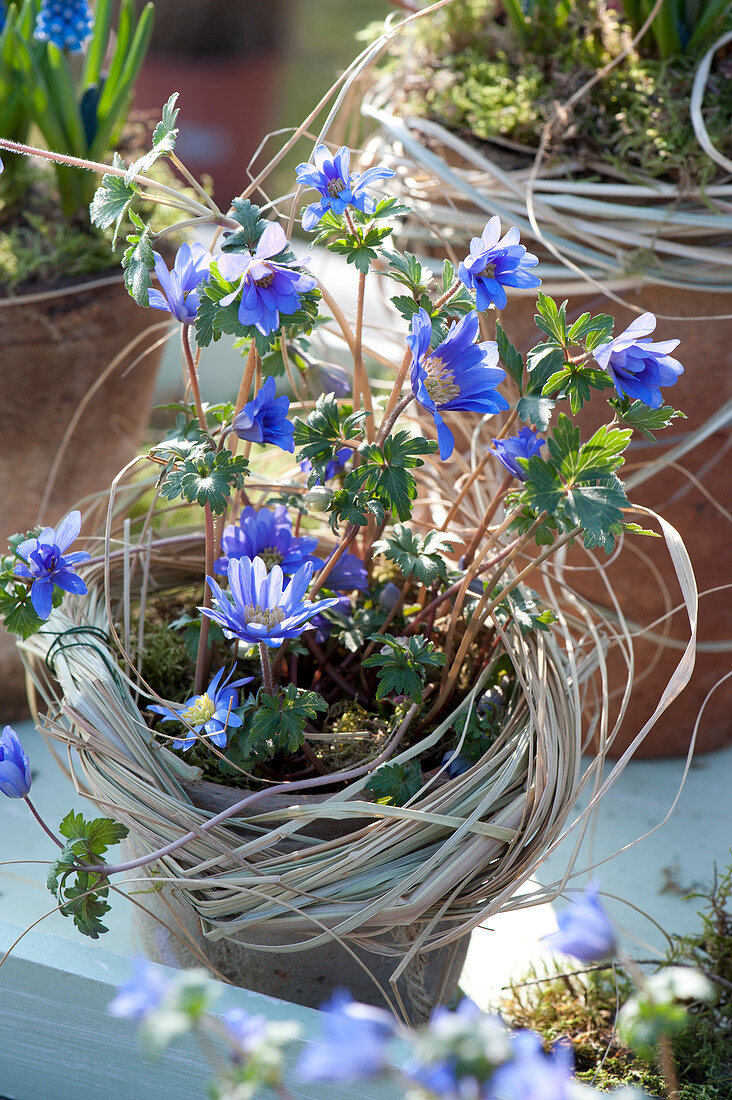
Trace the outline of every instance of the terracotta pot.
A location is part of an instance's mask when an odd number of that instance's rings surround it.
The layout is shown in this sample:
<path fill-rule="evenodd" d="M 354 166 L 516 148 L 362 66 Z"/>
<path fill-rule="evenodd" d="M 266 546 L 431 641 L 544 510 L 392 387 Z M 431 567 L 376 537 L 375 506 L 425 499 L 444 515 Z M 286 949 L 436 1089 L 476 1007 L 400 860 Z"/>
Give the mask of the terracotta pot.
<path fill-rule="evenodd" d="M 680 321 L 658 321 L 657 339 L 680 337 L 681 344 L 676 354 L 686 371 L 674 388 L 665 391 L 666 402 L 685 411 L 688 420 L 678 420 L 654 443 L 633 440 L 623 473 L 629 477 L 636 465 L 661 455 L 714 414 L 732 397 L 732 321 L 696 321 L 698 316 L 729 313 L 729 296 L 650 286 L 623 295 L 642 310 L 688 318 Z M 632 501 L 655 509 L 679 530 L 689 552 L 700 592 L 730 583 L 730 523 L 711 501 L 711 497 L 730 510 L 730 476 L 724 448 L 729 446 L 729 433 L 719 431 L 681 458 L 680 465 L 703 483 L 703 489 L 681 469 L 671 466 L 629 493 Z M 732 593 L 723 591 L 700 597 L 698 649 L 693 679 L 648 735 L 638 755 L 659 756 L 686 754 L 699 711 L 709 690 L 730 668 L 732 629 Z M 669 589 L 672 607 L 682 601 L 669 556 L 659 541 L 628 535 L 621 558 L 605 570 L 626 616 L 643 627 L 666 613 L 666 603 L 647 556 L 659 570 Z M 632 699 L 613 751 L 619 755 L 651 715 L 688 639 L 688 623 L 682 610 L 670 620 L 669 645 L 661 648 L 658 641 L 635 640 L 636 674 Z M 697 751 L 712 751 L 732 742 L 732 684 L 728 681 L 714 693 L 704 711 L 696 744 Z M 513 299 L 500 320 L 512 341 L 524 351 L 539 340 L 533 321 L 534 301 Z M 571 299 L 568 308 L 574 316 L 585 310 L 610 313 L 616 318 L 615 333 L 621 332 L 636 315 L 600 295 Z M 601 580 L 592 571 L 567 574 L 579 592 L 603 606 L 609 601 Z M 580 417 L 584 439 L 603 421 L 607 408 L 603 401 L 596 401 Z M 624 664 L 617 658 L 610 663 L 617 688 L 625 687 Z M 568 556 L 568 565 L 588 566 L 586 553 L 575 547 Z M 653 631 L 661 635 L 667 627 L 660 623 Z M 639 517 L 642 526 L 654 526 Z"/>
<path fill-rule="evenodd" d="M 181 108 L 180 133 L 175 151 L 195 176 L 210 175 L 214 183 L 214 196 L 223 209 L 248 183 L 247 167 L 259 144 L 274 124 L 275 120 L 280 59 L 277 53 L 267 50 L 261 53 L 236 56 L 173 57 L 151 54 L 141 72 L 136 84 L 136 107 L 158 111 L 174 91 L 181 93 L 177 105 Z"/>
<path fill-rule="evenodd" d="M 384 953 L 349 942 L 348 949 L 335 940 L 322 946 L 294 951 L 276 950 L 281 946 L 302 940 L 298 935 L 254 929 L 239 933 L 240 944 L 231 935 L 213 940 L 204 935 L 198 914 L 181 898 L 174 884 L 168 883 L 146 894 L 144 905 L 149 912 L 135 911 L 135 928 L 147 957 L 164 965 L 187 968 L 205 963 L 214 973 L 241 987 L 304 1006 L 319 1008 L 338 989 L 347 989 L 356 1000 L 384 1008 L 388 1004 L 379 986 L 394 1000 L 389 982 L 410 937 L 408 928 L 389 928 L 377 939 Z M 449 1002 L 455 996 L 470 941 L 469 934 L 451 944 L 423 955 L 417 954 L 398 981 L 398 988 L 412 1024 L 424 1023 L 435 1005 Z M 201 781 L 182 784 L 197 806 L 217 812 L 240 800 L 245 792 Z M 349 821 L 317 818 L 302 827 L 299 833 L 324 841 L 335 840 L 364 827 L 373 819 L 360 818 L 358 826 Z M 293 802 L 293 796 L 268 797 L 259 803 L 260 812 L 280 811 Z M 129 837 L 125 842 L 125 859 L 145 855 L 145 849 Z M 329 796 L 297 794 L 299 804 L 321 803 Z M 298 848 L 297 834 L 279 843 L 283 851 Z M 313 937 L 321 930 L 313 926 Z"/>
<path fill-rule="evenodd" d="M 56 523 L 80 498 L 107 488 L 120 468 L 134 455 L 149 419 L 161 349 L 149 353 L 127 374 L 127 369 L 160 334 L 142 335 L 153 325 L 159 324 L 165 315 L 137 307 L 116 275 L 64 290 L 29 296 L 27 301 L 0 300 L 0 342 L 3 349 L 0 374 L 6 416 L 0 450 L 0 536 L 4 546 L 8 536 L 41 522 Z M 3 714 L 6 719 L 27 714 L 23 672 L 12 637 L 0 633 L 0 675 L 3 685 Z M 119 355 L 119 361 L 83 410 L 63 454 L 50 494 L 46 492 L 51 467 L 72 418 L 104 371 Z"/>

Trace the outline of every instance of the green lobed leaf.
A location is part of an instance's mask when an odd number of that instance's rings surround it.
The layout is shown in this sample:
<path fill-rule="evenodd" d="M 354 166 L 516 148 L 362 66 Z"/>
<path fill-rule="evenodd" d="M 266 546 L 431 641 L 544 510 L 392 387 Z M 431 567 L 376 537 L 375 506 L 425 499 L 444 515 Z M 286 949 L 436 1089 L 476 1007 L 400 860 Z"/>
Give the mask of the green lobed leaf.
<path fill-rule="evenodd" d="M 121 176 L 105 175 L 95 193 L 89 208 L 91 223 L 103 230 L 115 225 L 112 243 L 112 249 L 116 246 L 120 226 L 138 192 L 135 184 L 127 184 Z M 119 155 L 115 152 L 113 162 L 115 166 L 122 167 L 124 163 Z"/>
<path fill-rule="evenodd" d="M 399 639 L 388 633 L 380 634 L 376 633 L 370 636 L 370 640 L 380 645 L 381 649 L 363 661 L 361 666 L 376 668 L 379 684 L 376 694 L 377 701 L 389 695 L 407 695 L 414 703 L 421 703 L 424 686 L 430 667 L 445 665 L 446 655 L 436 650 L 434 644 L 421 635 Z"/>
<path fill-rule="evenodd" d="M 423 783 L 421 769 L 418 761 L 413 759 L 403 764 L 399 763 L 384 764 L 377 768 L 369 780 L 365 785 L 365 789 L 372 792 L 377 803 L 403 806 L 408 802 L 421 790 Z"/>
<path fill-rule="evenodd" d="M 567 305 L 566 299 L 559 308 L 555 301 L 541 291 L 538 291 L 537 297 L 535 321 L 539 329 L 558 342 L 563 349 L 567 343 L 566 311 Z"/>
<path fill-rule="evenodd" d="M 533 424 L 540 431 L 546 431 L 549 425 L 555 402 L 549 398 L 533 393 L 522 396 L 516 405 L 518 417 L 524 422 Z"/>
<path fill-rule="evenodd" d="M 439 579 L 447 579 L 447 563 L 444 556 L 445 552 L 454 550 L 454 546 L 444 534 L 432 531 L 423 538 L 402 523 L 395 526 L 392 534 L 374 543 L 373 549 L 375 553 L 380 553 L 397 565 L 405 578 L 413 575 L 422 584 L 429 586 Z"/>
<path fill-rule="evenodd" d="M 169 98 L 162 110 L 161 120 L 155 127 L 152 137 L 152 148 L 130 166 L 124 178 L 124 184 L 130 184 L 136 175 L 146 173 L 161 156 L 170 154 L 174 150 L 178 132 L 175 124 L 180 111 L 175 105 L 180 94 L 175 92 Z"/>
<path fill-rule="evenodd" d="M 402 253 L 385 253 L 388 264 L 385 275 L 409 288 L 412 293 L 413 298 L 408 300 L 420 299 L 428 290 L 433 281 L 433 277 L 430 272 L 424 272 L 421 262 L 412 254 L 408 252 Z"/>
<path fill-rule="evenodd" d="M 30 587 L 24 584 L 12 583 L 9 590 L 0 587 L 0 613 L 5 629 L 10 633 L 18 635 L 24 640 L 36 633 L 44 624 L 44 620 L 40 619 L 33 608 L 30 593 Z"/>
<path fill-rule="evenodd" d="M 152 244 L 152 232 L 150 226 L 144 224 L 134 211 L 130 210 L 130 218 L 140 231 L 140 233 L 132 233 L 127 236 L 129 246 L 124 253 L 122 263 L 124 271 L 124 281 L 130 295 L 141 306 L 149 307 L 149 290 L 151 286 L 151 273 L 154 269 L 155 262 Z"/>
<path fill-rule="evenodd" d="M 346 476 L 344 485 L 345 489 L 354 489 L 366 491 L 378 500 L 386 511 L 395 515 L 401 520 L 407 520 L 411 514 L 411 503 L 417 496 L 416 482 L 409 470 L 423 465 L 422 457 L 436 452 L 438 446 L 435 442 L 419 437 L 411 437 L 407 431 L 402 430 L 388 437 L 380 448 L 377 444 L 362 444 L 359 448 L 360 464 Z"/>
<path fill-rule="evenodd" d="M 249 748 L 258 754 L 258 747 L 266 744 L 271 747 L 270 756 L 278 752 L 292 753 L 301 747 L 305 739 L 305 729 L 307 722 L 317 718 L 318 713 L 328 712 L 328 705 L 318 693 L 299 688 L 290 682 L 285 689 L 274 694 L 260 692 L 248 724 Z"/>
<path fill-rule="evenodd" d="M 225 511 L 233 489 L 242 489 L 249 468 L 247 460 L 242 456 L 234 456 L 227 448 L 217 452 L 209 445 L 197 448 L 191 457 L 166 472 L 160 494 L 166 499 L 176 499 L 179 495 L 190 503 L 197 503 L 202 507 L 208 505 L 214 515 L 222 515 Z"/>
<path fill-rule="evenodd" d="M 522 357 L 516 348 L 509 340 L 501 325 L 496 322 L 496 339 L 501 363 L 516 384 L 520 393 L 523 393 L 524 362 Z"/>
<path fill-rule="evenodd" d="M 627 397 L 621 400 L 609 399 L 609 403 L 616 412 L 622 423 L 639 432 L 647 438 L 655 442 L 656 437 L 654 433 L 668 427 L 675 418 L 685 418 L 685 414 L 666 405 L 656 409 L 652 409 L 639 400 L 631 401 Z"/>

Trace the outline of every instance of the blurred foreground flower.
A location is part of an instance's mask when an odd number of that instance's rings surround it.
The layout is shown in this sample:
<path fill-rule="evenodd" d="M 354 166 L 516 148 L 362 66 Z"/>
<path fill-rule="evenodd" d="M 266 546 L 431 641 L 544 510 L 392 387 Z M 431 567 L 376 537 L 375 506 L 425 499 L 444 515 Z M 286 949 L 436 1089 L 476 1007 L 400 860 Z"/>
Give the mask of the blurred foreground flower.
<path fill-rule="evenodd" d="M 599 899 L 597 889 L 590 885 L 584 893 L 557 916 L 559 931 L 543 938 L 549 948 L 573 956 L 583 962 L 601 961 L 613 955 L 616 950 L 616 940 L 613 926 Z"/>

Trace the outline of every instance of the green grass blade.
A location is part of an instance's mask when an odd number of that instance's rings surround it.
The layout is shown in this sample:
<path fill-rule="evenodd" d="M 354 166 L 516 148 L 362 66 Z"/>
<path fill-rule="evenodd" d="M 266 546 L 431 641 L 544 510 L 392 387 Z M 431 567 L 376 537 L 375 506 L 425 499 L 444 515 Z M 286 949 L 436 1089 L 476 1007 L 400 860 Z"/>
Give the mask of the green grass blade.
<path fill-rule="evenodd" d="M 708 44 L 707 40 L 711 40 L 716 35 L 722 34 L 728 21 L 724 18 L 730 11 L 730 0 L 710 0 L 704 6 L 704 10 L 693 32 L 687 45 L 687 52 L 693 52 Z"/>
<path fill-rule="evenodd" d="M 99 106 L 99 128 L 91 154 L 94 158 L 101 156 L 110 145 L 115 134 L 124 122 L 131 98 L 135 81 L 145 58 L 152 35 L 154 19 L 154 4 L 150 1 L 143 10 L 137 25 L 119 80 L 113 90 L 113 99 L 108 104 L 104 104 L 105 94 L 111 83 L 111 78 L 107 81 Z"/>
<path fill-rule="evenodd" d="M 67 135 L 69 146 L 68 150 L 72 155 L 83 157 L 88 152 L 84 128 L 76 96 L 76 90 L 71 74 L 66 54 L 53 43 L 47 43 L 47 63 L 45 70 L 49 92 L 49 107 L 54 112 Z"/>
<path fill-rule="evenodd" d="M 89 85 L 98 84 L 107 51 L 111 27 L 112 11 L 112 0 L 98 0 L 95 12 L 94 34 L 87 51 L 80 85 L 81 89 L 86 89 Z"/>
<path fill-rule="evenodd" d="M 100 122 L 107 112 L 112 101 L 125 64 L 125 60 L 132 38 L 135 18 L 133 0 L 122 0 L 117 29 L 116 44 L 98 106 L 98 115 Z"/>

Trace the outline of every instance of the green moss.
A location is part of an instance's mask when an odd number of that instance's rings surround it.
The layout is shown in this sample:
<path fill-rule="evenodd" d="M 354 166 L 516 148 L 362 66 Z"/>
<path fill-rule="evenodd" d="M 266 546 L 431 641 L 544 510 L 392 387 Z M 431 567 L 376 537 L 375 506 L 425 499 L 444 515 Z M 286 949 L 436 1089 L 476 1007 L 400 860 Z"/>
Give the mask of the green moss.
<path fill-rule="evenodd" d="M 593 0 L 574 5 L 561 34 L 552 25 L 534 27 L 531 45 L 521 48 L 500 18 L 500 8 L 491 0 L 473 0 L 470 5 L 448 7 L 442 19 L 417 21 L 410 37 L 404 36 L 397 64 L 404 107 L 409 111 L 424 114 L 484 141 L 510 142 L 535 150 L 541 132 L 556 109 L 622 50 L 628 41 L 627 30 Z M 579 161 L 583 174 L 603 163 L 631 178 L 636 174 L 673 180 L 684 186 L 708 184 L 720 171 L 698 146 L 691 124 L 688 105 L 698 58 L 684 56 L 662 61 L 631 52 L 625 61 L 610 71 L 577 101 L 569 117 L 553 129 L 549 154 Z M 732 140 L 732 82 L 712 79 L 705 100 L 705 119 L 713 144 L 726 149 Z M 725 18 L 732 24 L 732 12 Z"/>
<path fill-rule="evenodd" d="M 631 981 L 618 966 L 614 972 L 606 968 L 591 971 L 581 977 L 568 974 L 541 979 L 534 972 L 528 981 L 513 984 L 501 1011 L 511 1025 L 535 1029 L 550 1043 L 566 1035 L 573 1041 L 578 1079 L 606 1092 L 624 1085 L 636 1086 L 651 1096 L 665 1096 L 665 1085 L 657 1067 L 644 1062 L 619 1043 L 613 1029 L 617 1008 L 634 991 Z M 689 936 L 676 937 L 664 965 L 687 965 L 699 968 L 717 985 L 718 997 L 714 1004 L 704 1004 L 690 1012 L 688 1027 L 674 1039 L 673 1051 L 680 1084 L 678 1100 L 732 1100 L 732 866 L 704 895 L 692 895 L 704 899 L 700 931 Z"/>

